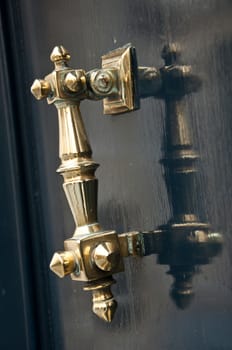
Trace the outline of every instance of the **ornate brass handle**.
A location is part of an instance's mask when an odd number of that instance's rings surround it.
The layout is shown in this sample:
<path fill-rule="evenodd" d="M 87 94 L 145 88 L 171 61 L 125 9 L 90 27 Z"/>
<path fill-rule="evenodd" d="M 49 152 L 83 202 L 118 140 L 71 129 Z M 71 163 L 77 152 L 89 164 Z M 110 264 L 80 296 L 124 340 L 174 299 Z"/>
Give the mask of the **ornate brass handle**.
<path fill-rule="evenodd" d="M 72 279 L 87 282 L 86 290 L 91 290 L 93 294 L 93 311 L 100 317 L 107 321 L 111 321 L 116 308 L 116 303 L 110 290 L 110 286 L 114 281 L 111 275 L 124 270 L 122 257 L 135 253 L 129 244 L 139 233 L 118 236 L 114 230 L 104 231 L 98 222 L 97 215 L 97 180 L 95 176 L 95 171 L 99 165 L 92 158 L 92 152 L 84 126 L 79 106 L 81 100 L 85 98 L 98 99 L 103 97 L 116 89 L 116 70 L 96 70 L 87 74 L 82 70 L 74 70 L 68 66 L 69 54 L 63 47 L 55 47 L 51 55 L 51 59 L 56 69 L 43 80 L 35 80 L 32 86 L 31 91 L 37 99 L 47 98 L 49 104 L 55 104 L 58 112 L 59 130 L 59 156 L 61 160 L 61 164 L 57 171 L 62 174 L 64 181 L 63 187 L 76 224 L 76 228 L 73 237 L 64 242 L 64 251 L 55 253 L 51 261 L 50 269 L 60 277 L 70 274 Z M 132 101 L 127 98 L 128 94 L 122 93 L 120 112 L 124 108 L 132 108 Z M 126 84 L 131 87 L 131 81 L 124 84 L 123 91 Z M 127 73 L 127 78 L 131 79 L 130 74 Z"/>
<path fill-rule="evenodd" d="M 55 253 L 51 261 L 50 267 L 60 278 L 70 274 L 73 280 L 86 282 L 84 289 L 92 291 L 93 297 L 93 312 L 104 320 L 110 322 L 115 312 L 117 304 L 113 297 L 110 287 L 114 282 L 112 275 L 124 270 L 123 257 L 158 254 L 160 263 L 170 265 L 170 272 L 176 280 L 171 294 L 181 308 L 192 295 L 191 280 L 195 265 L 208 262 L 210 258 L 216 255 L 222 246 L 221 235 L 210 233 L 208 225 L 200 222 L 192 211 L 191 193 L 192 189 L 192 175 L 195 171 L 194 162 L 197 156 L 193 149 L 188 127 L 183 111 L 181 99 L 184 95 L 198 89 L 201 81 L 191 72 L 191 67 L 178 64 L 177 57 L 177 45 L 168 45 L 163 51 L 165 66 L 158 70 L 152 67 L 137 67 L 135 49 L 130 45 L 113 51 L 102 57 L 102 68 L 86 72 L 80 69 L 73 69 L 68 66 L 69 54 L 62 46 L 55 47 L 51 55 L 51 60 L 55 66 L 54 71 L 42 80 L 35 80 L 31 88 L 32 92 L 37 99 L 47 98 L 48 104 L 55 104 L 58 112 L 59 130 L 59 155 L 62 162 L 57 171 L 64 177 L 64 189 L 76 226 L 73 237 L 64 241 L 64 251 Z M 82 99 L 103 100 L 105 114 L 119 114 L 139 108 L 139 98 L 151 96 L 165 99 L 167 110 L 167 147 L 164 162 L 171 191 L 170 201 L 172 205 L 174 216 L 167 224 L 151 232 L 131 232 L 117 235 L 114 230 L 104 231 L 97 220 L 97 182 L 95 171 L 99 165 L 92 158 L 92 152 L 84 126 L 79 106 Z M 185 254 L 183 254 L 180 243 L 184 244 Z"/>

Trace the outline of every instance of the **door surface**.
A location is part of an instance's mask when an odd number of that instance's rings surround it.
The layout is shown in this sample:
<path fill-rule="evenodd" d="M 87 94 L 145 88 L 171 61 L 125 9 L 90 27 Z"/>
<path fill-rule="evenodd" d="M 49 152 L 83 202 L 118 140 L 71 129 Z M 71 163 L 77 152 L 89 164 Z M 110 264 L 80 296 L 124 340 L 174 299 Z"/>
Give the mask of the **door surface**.
<path fill-rule="evenodd" d="M 2 312 L 0 346 L 2 350 L 15 349 L 66 350 L 83 349 L 106 350 L 126 349 L 189 350 L 232 350 L 231 324 L 232 320 L 232 293 L 231 244 L 232 210 L 231 204 L 232 188 L 232 98 L 232 2 L 227 0 L 143 0 L 55 0 L 46 1 L 14 0 L 1 4 L 1 111 L 1 224 L 1 302 Z M 63 247 L 63 241 L 73 234 L 74 223 L 62 189 L 62 178 L 55 172 L 59 164 L 58 151 L 58 128 L 56 110 L 43 102 L 38 103 L 30 94 L 30 87 L 33 80 L 44 76 L 53 69 L 49 56 L 54 46 L 62 44 L 71 52 L 71 66 L 87 70 L 100 67 L 102 54 L 130 42 L 136 47 L 139 65 L 160 67 L 164 64 L 160 55 L 163 45 L 169 42 L 177 42 L 181 45 L 183 62 L 192 65 L 195 72 L 202 77 L 204 87 L 198 92 L 186 97 L 186 111 L 192 126 L 194 145 L 201 157 L 199 209 L 204 208 L 204 216 L 214 229 L 224 234 L 224 247 L 222 255 L 214 260 L 213 264 L 204 266 L 194 280 L 196 297 L 187 310 L 178 310 L 169 297 L 171 277 L 166 274 L 168 268 L 157 264 L 155 255 L 138 259 L 128 259 L 125 263 L 125 272 L 114 276 L 118 283 L 113 288 L 119 306 L 112 324 L 105 324 L 91 313 L 91 296 L 82 290 L 82 286 L 68 278 L 60 280 L 47 269 L 53 252 Z M 170 208 L 161 164 L 165 110 L 163 101 L 150 98 L 142 100 L 140 110 L 115 117 L 103 116 L 102 103 L 86 101 L 80 106 L 93 151 L 93 157 L 101 165 L 97 172 L 99 183 L 99 220 L 105 229 L 116 229 L 119 234 L 131 230 L 152 230 L 169 220 Z"/>

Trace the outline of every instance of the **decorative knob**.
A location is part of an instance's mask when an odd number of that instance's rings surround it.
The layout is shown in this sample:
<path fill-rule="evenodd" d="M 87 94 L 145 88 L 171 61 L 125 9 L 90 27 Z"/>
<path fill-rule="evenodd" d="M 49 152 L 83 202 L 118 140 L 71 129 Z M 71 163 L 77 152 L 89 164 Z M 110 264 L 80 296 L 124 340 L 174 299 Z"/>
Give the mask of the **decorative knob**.
<path fill-rule="evenodd" d="M 46 98 L 50 95 L 52 91 L 50 83 L 48 81 L 39 79 L 36 79 L 33 83 L 31 87 L 31 92 L 37 100 L 42 100 L 40 99 Z"/>
<path fill-rule="evenodd" d="M 93 259 L 98 268 L 104 271 L 110 271 L 117 266 L 120 260 L 120 252 L 117 250 L 115 250 L 115 245 L 111 242 L 106 242 L 99 244 L 95 249 L 93 255 Z"/>
<path fill-rule="evenodd" d="M 80 70 L 79 71 L 75 70 L 77 71 L 69 72 L 66 76 L 64 82 L 64 86 L 71 92 L 77 93 L 78 91 L 79 93 L 84 91 L 86 84 L 86 80 L 85 76 L 84 71 Z"/>
<path fill-rule="evenodd" d="M 54 47 L 54 48 L 50 56 L 50 60 L 55 63 L 56 62 L 62 61 L 66 61 L 70 60 L 70 56 L 71 57 L 67 49 L 66 49 L 61 45 Z"/>
<path fill-rule="evenodd" d="M 50 268 L 58 277 L 62 278 L 69 274 L 70 274 L 76 270 L 80 270 L 76 268 L 78 267 L 78 266 L 75 258 L 72 252 L 66 251 L 62 251 L 64 252 L 57 252 L 54 254 L 50 264 Z"/>
<path fill-rule="evenodd" d="M 114 316 L 115 312 L 117 308 L 117 303 L 113 296 L 112 292 L 111 291 L 111 285 L 115 283 L 115 280 L 110 277 L 106 279 L 101 281 L 97 281 L 90 284 L 84 287 L 84 290 L 88 291 L 92 291 L 93 312 L 100 318 L 107 322 L 111 322 Z"/>

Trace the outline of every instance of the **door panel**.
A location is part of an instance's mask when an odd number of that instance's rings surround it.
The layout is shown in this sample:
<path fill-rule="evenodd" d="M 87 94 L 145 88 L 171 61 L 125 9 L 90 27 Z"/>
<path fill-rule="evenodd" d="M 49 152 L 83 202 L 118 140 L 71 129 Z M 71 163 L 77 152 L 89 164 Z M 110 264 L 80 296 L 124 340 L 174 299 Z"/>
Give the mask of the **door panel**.
<path fill-rule="evenodd" d="M 26 176 L 26 195 L 29 201 L 25 208 L 30 219 L 31 235 L 26 236 L 30 241 L 35 269 L 30 267 L 36 290 L 32 303 L 38 311 L 39 328 L 35 331 L 38 336 L 37 346 L 41 349 L 151 349 L 155 348 L 160 350 L 231 349 L 230 324 L 232 320 L 231 275 L 231 248 L 230 230 L 232 222 L 231 205 L 232 186 L 231 182 L 232 170 L 231 153 L 232 76 L 230 65 L 232 58 L 232 28 L 231 23 L 232 5 L 229 1 L 209 0 L 203 1 L 180 0 L 154 1 L 124 0 L 46 1 L 32 2 L 28 0 L 21 0 L 3 10 L 9 15 L 5 25 L 11 29 L 5 35 L 5 39 L 13 40 L 7 49 L 15 74 L 18 115 L 20 127 L 17 131 L 20 135 Z M 119 306 L 112 324 L 104 324 L 91 313 L 91 295 L 82 291 L 81 285 L 68 278 L 60 280 L 47 270 L 53 252 L 63 247 L 63 241 L 72 235 L 74 228 L 73 220 L 62 189 L 62 179 L 55 172 L 59 164 L 58 151 L 58 131 L 56 110 L 45 103 L 37 103 L 28 92 L 34 78 L 42 77 L 53 69 L 48 56 L 55 45 L 62 44 L 71 52 L 71 66 L 88 70 L 100 66 L 100 55 L 131 41 L 137 50 L 139 65 L 162 66 L 161 52 L 163 45 L 169 41 L 181 44 L 183 62 L 192 65 L 195 72 L 203 78 L 202 90 L 186 98 L 186 112 L 191 123 L 195 148 L 199 151 L 202 160 L 200 164 L 200 192 L 197 211 L 218 230 L 224 234 L 225 241 L 223 253 L 212 265 L 204 266 L 201 273 L 194 278 L 196 295 L 192 305 L 185 311 L 177 310 L 168 296 L 172 278 L 166 274 L 168 267 L 156 264 L 156 256 L 126 260 L 126 272 L 115 276 L 117 283 L 113 289 Z M 101 164 L 97 174 L 99 181 L 99 220 L 105 229 L 116 229 L 119 234 L 130 230 L 152 230 L 169 219 L 171 214 L 160 160 L 163 154 L 165 108 L 162 101 L 151 98 L 141 101 L 141 110 L 115 117 L 104 117 L 101 102 L 84 102 L 80 105 L 92 148 L 94 159 Z"/>

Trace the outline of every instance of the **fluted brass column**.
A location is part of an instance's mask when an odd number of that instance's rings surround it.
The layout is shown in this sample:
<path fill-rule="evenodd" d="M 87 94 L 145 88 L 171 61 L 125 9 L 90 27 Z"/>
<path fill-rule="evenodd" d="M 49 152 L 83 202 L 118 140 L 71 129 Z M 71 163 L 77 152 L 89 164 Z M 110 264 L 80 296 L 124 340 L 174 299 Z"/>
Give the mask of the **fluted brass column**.
<path fill-rule="evenodd" d="M 91 149 L 83 123 L 80 110 L 78 104 L 71 104 L 67 105 L 61 103 L 56 105 L 58 111 L 60 148 L 59 152 L 61 161 L 61 164 L 57 171 L 62 174 L 64 181 L 63 187 L 69 204 L 71 209 L 76 226 L 75 237 L 79 234 L 96 232 L 100 231 L 100 227 L 97 221 L 97 180 L 95 177 L 95 170 L 99 167 L 97 163 L 93 161 L 91 157 L 92 153 Z"/>

